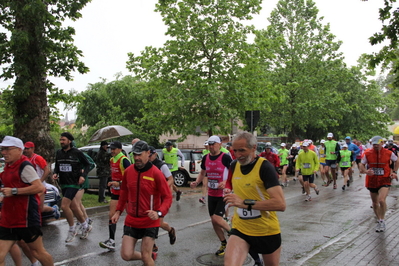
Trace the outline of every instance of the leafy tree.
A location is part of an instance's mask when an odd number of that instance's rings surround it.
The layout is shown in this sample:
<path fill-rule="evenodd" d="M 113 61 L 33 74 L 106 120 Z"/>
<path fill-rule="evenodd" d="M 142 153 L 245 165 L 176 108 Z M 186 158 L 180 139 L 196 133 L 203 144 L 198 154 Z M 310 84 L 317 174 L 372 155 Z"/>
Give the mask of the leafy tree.
<path fill-rule="evenodd" d="M 263 112 L 263 120 L 278 131 L 277 133 L 286 133 L 291 141 L 298 137 L 310 137 L 315 138 L 314 131 L 306 131 L 310 122 L 318 128 L 325 128 L 338 125 L 338 120 L 343 116 L 335 110 L 342 102 L 340 96 L 330 89 L 336 86 L 344 66 L 341 53 L 338 51 L 341 43 L 334 41 L 335 37 L 330 31 L 329 25 L 322 25 L 322 18 L 318 18 L 318 10 L 313 1 L 293 0 L 280 0 L 269 17 L 270 25 L 267 29 L 256 31 L 255 45 L 259 51 L 264 65 L 269 77 L 275 88 L 279 86 L 283 97 L 283 102 L 272 103 L 270 112 Z M 266 50 L 274 56 L 271 57 L 261 53 Z"/>
<path fill-rule="evenodd" d="M 166 133 L 173 133 L 182 134 L 183 138 L 189 134 L 198 134 L 198 125 L 200 130 L 209 134 L 228 133 L 231 128 L 231 118 L 243 117 L 245 110 L 254 110 L 261 101 L 259 97 L 266 98 L 269 94 L 266 86 L 258 86 L 260 82 L 256 78 L 258 74 L 256 59 L 252 59 L 251 46 L 246 43 L 247 35 L 254 28 L 242 25 L 242 21 L 252 19 L 251 15 L 260 11 L 260 0 L 237 0 L 233 1 L 223 0 L 164 0 L 157 3 L 156 10 L 162 15 L 164 23 L 169 27 L 166 33 L 170 38 L 162 48 L 147 47 L 138 57 L 130 52 L 127 67 L 141 79 L 148 82 L 148 91 L 149 99 L 144 100 L 143 115 L 143 120 L 155 124 Z"/>
<path fill-rule="evenodd" d="M 383 24 L 382 27 L 381 32 L 375 33 L 370 39 L 371 45 L 375 45 L 388 41 L 389 43 L 382 48 L 378 53 L 373 53 L 370 57 L 370 65 L 373 67 L 382 64 L 383 68 L 391 69 L 391 73 L 395 76 L 394 86 L 399 88 L 399 46 L 398 48 L 399 40 L 398 41 L 399 33 L 399 7 L 394 8 L 394 3 L 396 3 L 396 0 L 384 0 L 384 7 L 379 9 L 379 18 Z"/>
<path fill-rule="evenodd" d="M 156 130 L 156 127 L 152 124 L 141 122 L 142 114 L 140 110 L 143 108 L 143 102 L 146 98 L 147 84 L 131 76 L 122 77 L 118 76 L 116 80 L 107 83 L 106 79 L 94 84 L 90 84 L 87 90 L 79 94 L 81 100 L 77 107 L 77 120 L 76 122 L 78 126 L 89 126 L 87 133 L 78 135 L 83 145 L 87 143 L 94 132 L 103 127 L 111 125 L 120 125 L 126 127 L 134 133 L 133 136 L 145 140 L 154 145 L 158 144 L 158 137 L 161 132 Z M 130 143 L 132 136 L 118 138 L 118 140 Z"/>
<path fill-rule="evenodd" d="M 50 130 L 49 118 L 50 107 L 60 100 L 69 99 L 63 90 L 56 88 L 47 78 L 48 76 L 63 77 L 68 81 L 72 79 L 71 72 L 76 71 L 83 74 L 89 70 L 78 58 L 83 54 L 73 43 L 73 36 L 75 32 L 72 27 L 63 27 L 62 22 L 66 19 L 76 20 L 81 17 L 80 10 L 91 0 L 57 0 L 51 1 L 29 0 L 2 0 L 0 4 L 0 24 L 4 32 L 0 32 L 0 64 L 4 66 L 0 78 L 6 80 L 15 79 L 13 86 L 7 89 L 8 93 L 3 98 L 6 108 L 12 111 L 14 135 L 25 141 L 33 141 L 37 144 L 39 153 L 50 161 L 54 153 L 54 144 L 49 134 Z"/>

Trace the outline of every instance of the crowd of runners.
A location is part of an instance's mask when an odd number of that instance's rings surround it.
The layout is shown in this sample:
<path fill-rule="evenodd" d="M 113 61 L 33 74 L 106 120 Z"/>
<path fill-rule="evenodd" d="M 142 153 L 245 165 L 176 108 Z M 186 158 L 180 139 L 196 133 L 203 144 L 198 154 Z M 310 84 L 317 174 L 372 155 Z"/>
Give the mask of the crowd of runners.
<path fill-rule="evenodd" d="M 283 190 L 291 182 L 300 181 L 306 202 L 312 201 L 311 190 L 318 196 L 320 192 L 314 181 L 316 176 L 322 178 L 323 186 L 346 191 L 353 181 L 354 167 L 358 167 L 360 177 L 365 175 L 365 185 L 370 192 L 372 206 L 378 220 L 376 232 L 385 232 L 386 200 L 392 179 L 397 179 L 398 162 L 397 157 L 398 146 L 391 140 L 387 141 L 377 135 L 364 144 L 348 136 L 342 141 L 335 140 L 333 134 L 329 132 L 317 147 L 310 139 L 291 144 L 281 143 L 279 150 L 267 142 L 264 151 L 257 155 L 257 138 L 248 132 L 241 132 L 224 148 L 220 137 L 212 136 L 205 142 L 200 175 L 189 185 L 193 188 L 202 183 L 203 194 L 199 201 L 207 206 L 213 229 L 221 244 L 214 256 L 224 256 L 225 265 L 242 265 L 247 255 L 251 255 L 257 265 L 278 265 L 281 251 L 280 227 L 276 212 L 285 210 L 286 206 Z M 99 176 L 111 175 L 108 184 L 111 194 L 108 228 L 109 234 L 107 239 L 99 243 L 100 247 L 115 251 L 115 235 L 117 223 L 122 213 L 126 212 L 120 253 L 123 260 L 142 260 L 145 265 L 155 265 L 158 249 L 155 243 L 160 227 L 168 232 L 171 246 L 176 242 L 176 231 L 164 219 L 172 203 L 172 192 L 176 191 L 176 200 L 180 201 L 181 191 L 174 187 L 173 174 L 179 167 L 177 157 L 183 154 L 168 141 L 163 150 L 164 161 L 159 159 L 155 148 L 143 140 L 133 139 L 130 156 L 123 153 L 121 143 L 117 141 L 109 143 L 103 141 L 97 163 Z M 16 243 L 20 246 L 33 265 L 53 265 L 52 256 L 44 249 L 40 227 L 40 213 L 45 207 L 59 217 L 58 207 L 43 206 L 44 179 L 50 173 L 48 165 L 34 153 L 34 143 L 7 136 L 0 145 L 6 164 L 4 171 L 0 176 L 2 184 L 1 192 L 4 196 L 2 214 L 0 221 L 0 265 L 4 265 L 5 256 L 9 251 L 16 265 L 21 265 L 21 254 Z M 69 226 L 66 243 L 74 241 L 75 236 L 79 234 L 81 239 L 86 239 L 92 229 L 92 221 L 87 215 L 81 200 L 87 180 L 87 175 L 95 162 L 74 146 L 74 138 L 68 131 L 60 135 L 61 150 L 57 151 L 53 179 L 58 181 L 62 194 L 61 208 Z M 26 203 L 26 207 L 15 217 L 13 201 Z M 140 252 L 135 249 L 138 239 L 142 240 Z M 234 207 L 232 219 L 228 219 L 229 207 Z M 292 178 L 287 176 L 287 169 L 295 174 Z M 104 202 L 105 198 L 99 194 L 99 201 Z M 111 156 L 107 155 L 107 148 L 111 148 Z"/>

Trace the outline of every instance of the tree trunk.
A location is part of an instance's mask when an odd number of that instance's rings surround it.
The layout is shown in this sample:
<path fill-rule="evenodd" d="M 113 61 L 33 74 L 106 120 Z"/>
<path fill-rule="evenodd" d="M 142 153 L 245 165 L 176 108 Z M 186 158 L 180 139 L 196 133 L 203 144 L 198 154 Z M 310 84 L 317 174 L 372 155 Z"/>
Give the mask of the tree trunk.
<path fill-rule="evenodd" d="M 15 29 L 16 34 L 11 38 L 18 38 L 20 34 L 28 40 L 11 46 L 14 51 L 14 64 L 16 76 L 16 80 L 14 84 L 14 93 L 13 97 L 14 107 L 14 135 L 25 142 L 30 141 L 34 142 L 36 147 L 35 151 L 51 163 L 54 159 L 54 143 L 50 135 L 49 114 L 50 110 L 47 99 L 47 78 L 46 74 L 47 70 L 46 65 L 47 64 L 42 45 L 43 33 L 45 32 L 43 19 L 41 13 L 33 13 L 28 16 L 23 12 L 16 12 Z M 18 0 L 19 8 L 23 9 L 27 0 Z"/>

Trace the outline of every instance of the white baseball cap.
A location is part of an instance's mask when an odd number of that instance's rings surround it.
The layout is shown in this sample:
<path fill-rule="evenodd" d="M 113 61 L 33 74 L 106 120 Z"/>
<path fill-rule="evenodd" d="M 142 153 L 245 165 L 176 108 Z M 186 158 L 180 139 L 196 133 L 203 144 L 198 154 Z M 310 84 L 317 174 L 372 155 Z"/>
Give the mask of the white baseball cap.
<path fill-rule="evenodd" d="M 287 145 L 285 143 L 281 143 L 280 146 L 285 147 Z"/>
<path fill-rule="evenodd" d="M 342 145 L 342 148 L 348 148 L 348 145 L 346 143 Z"/>
<path fill-rule="evenodd" d="M 207 142 L 209 143 L 207 144 L 221 143 L 220 137 L 215 135 L 214 135 L 210 137 Z"/>
<path fill-rule="evenodd" d="M 309 142 L 308 141 L 304 141 L 302 144 L 303 147 L 308 147 L 309 146 Z"/>
<path fill-rule="evenodd" d="M 332 138 L 333 137 L 333 133 L 328 133 L 327 136 L 327 138 L 331 137 Z"/>
<path fill-rule="evenodd" d="M 1 144 L 0 142 L 0 147 L 9 147 L 14 146 L 23 150 L 24 150 L 24 145 L 21 139 L 15 137 L 9 136 L 5 136 L 2 142 Z"/>
<path fill-rule="evenodd" d="M 321 143 L 325 143 L 325 140 L 323 139 L 319 142 Z"/>

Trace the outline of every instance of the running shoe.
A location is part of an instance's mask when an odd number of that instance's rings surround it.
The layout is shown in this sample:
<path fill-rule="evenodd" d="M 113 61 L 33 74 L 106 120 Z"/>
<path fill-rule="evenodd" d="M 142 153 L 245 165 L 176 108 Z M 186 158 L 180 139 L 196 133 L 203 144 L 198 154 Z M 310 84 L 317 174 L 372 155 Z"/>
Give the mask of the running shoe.
<path fill-rule="evenodd" d="M 343 191 L 345 191 L 345 187 L 347 186 L 343 185 L 342 188 Z"/>
<path fill-rule="evenodd" d="M 297 181 L 298 180 L 295 176 L 293 179 L 293 181 Z"/>
<path fill-rule="evenodd" d="M 263 260 L 261 259 L 260 258 L 257 262 L 256 260 L 254 266 L 263 266 L 264 264 L 263 265 Z"/>
<path fill-rule="evenodd" d="M 92 225 L 93 221 L 92 219 L 88 218 L 87 224 L 88 223 L 90 225 Z"/>
<path fill-rule="evenodd" d="M 333 189 L 337 189 L 337 185 L 335 184 L 334 183 Z"/>
<path fill-rule="evenodd" d="M 223 256 L 225 253 L 226 244 L 222 244 L 218 250 L 219 251 L 216 251 L 215 255 L 219 256 Z"/>
<path fill-rule="evenodd" d="M 109 239 L 103 242 L 100 242 L 99 245 L 101 248 L 106 248 L 113 251 L 115 250 L 115 241 L 113 239 Z"/>
<path fill-rule="evenodd" d="M 378 222 L 375 230 L 377 232 L 382 232 L 380 231 L 381 227 L 381 222 Z"/>
<path fill-rule="evenodd" d="M 153 251 L 151 252 L 156 252 L 154 253 L 158 252 L 158 248 L 154 242 Z"/>
<path fill-rule="evenodd" d="M 178 190 L 176 193 L 176 201 L 179 201 L 182 193 L 182 191 Z"/>
<path fill-rule="evenodd" d="M 199 200 L 199 202 L 205 205 L 206 203 L 206 201 L 204 197 L 201 197 Z"/>
<path fill-rule="evenodd" d="M 305 201 L 311 201 L 311 196 L 309 195 L 307 195 Z"/>
<path fill-rule="evenodd" d="M 322 186 L 327 187 L 327 185 L 328 187 L 327 182 L 324 181 L 322 185 Z"/>
<path fill-rule="evenodd" d="M 157 257 L 157 253 L 156 252 L 152 252 L 152 256 L 151 256 L 154 261 L 155 261 Z"/>
<path fill-rule="evenodd" d="M 305 189 L 304 188 L 303 186 L 302 189 L 302 195 L 305 195 L 306 193 Z"/>
<path fill-rule="evenodd" d="M 88 236 L 90 231 L 92 230 L 92 226 L 91 225 L 87 225 L 87 227 L 86 228 L 82 228 L 82 233 L 80 237 L 80 239 L 87 239 Z"/>
<path fill-rule="evenodd" d="M 347 183 L 347 187 L 351 186 L 350 185 L 350 182 L 353 182 L 348 180 Z"/>
<path fill-rule="evenodd" d="M 314 188 L 316 194 L 319 195 L 319 190 L 316 186 L 316 188 Z"/>
<path fill-rule="evenodd" d="M 168 232 L 170 240 L 170 244 L 173 245 L 176 241 L 176 233 L 174 228 L 172 227 L 170 228 L 172 229 Z"/>
<path fill-rule="evenodd" d="M 380 221 L 379 224 L 380 224 L 380 228 L 379 232 L 384 232 L 386 230 L 386 226 L 384 221 Z"/>
<path fill-rule="evenodd" d="M 76 234 L 74 229 L 73 231 L 68 231 L 67 237 L 65 241 L 67 243 L 72 242 L 74 239 Z"/>
<path fill-rule="evenodd" d="M 284 184 L 285 187 L 288 187 L 288 179 Z"/>
<path fill-rule="evenodd" d="M 54 217 L 57 221 L 59 219 L 61 215 L 59 209 L 60 208 L 56 205 L 52 206 L 52 207 L 54 211 Z"/>
<path fill-rule="evenodd" d="M 81 223 L 79 222 L 77 222 L 75 226 L 74 231 L 75 237 L 79 232 L 80 231 L 82 230 Z"/>

